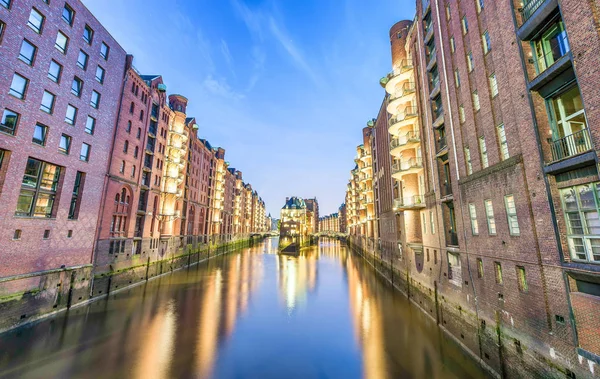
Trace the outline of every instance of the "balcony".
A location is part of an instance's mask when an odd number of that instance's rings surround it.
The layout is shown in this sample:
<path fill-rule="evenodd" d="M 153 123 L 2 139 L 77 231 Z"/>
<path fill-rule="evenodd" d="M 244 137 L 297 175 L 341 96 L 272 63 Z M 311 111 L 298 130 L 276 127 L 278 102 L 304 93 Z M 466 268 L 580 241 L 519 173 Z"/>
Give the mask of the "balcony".
<path fill-rule="evenodd" d="M 519 11 L 521 12 L 522 24 L 518 30 L 517 33 L 520 39 L 524 41 L 528 41 L 545 26 L 545 22 L 558 8 L 558 0 L 529 0 Z"/>
<path fill-rule="evenodd" d="M 419 172 L 423 167 L 422 158 L 418 157 L 414 157 L 408 159 L 392 165 L 392 176 L 397 179 L 401 179 L 403 175 L 411 174 Z"/>
<path fill-rule="evenodd" d="M 449 246 L 459 246 L 458 240 L 458 236 L 456 232 L 452 230 L 451 230 L 446 233 L 446 245 Z"/>
<path fill-rule="evenodd" d="M 405 134 L 391 140 L 390 145 L 390 153 L 394 156 L 399 156 L 400 153 L 406 149 L 413 148 L 420 143 L 420 133 L 417 131 L 410 131 Z"/>
<path fill-rule="evenodd" d="M 453 193 L 452 186 L 450 182 L 445 182 L 440 185 L 441 197 L 442 198 L 452 197 Z"/>
<path fill-rule="evenodd" d="M 395 116 L 391 118 L 388 122 L 388 130 L 389 134 L 395 135 L 399 135 L 399 130 L 404 127 L 408 126 L 413 125 L 413 129 L 415 123 L 418 116 L 418 108 L 414 106 L 407 106 L 400 112 Z M 397 113 L 397 109 L 394 109 L 394 112 L 389 113 Z"/>
<path fill-rule="evenodd" d="M 403 59 L 399 67 L 395 67 L 393 71 L 391 72 L 385 77 L 380 80 L 380 83 L 386 90 L 390 95 L 394 94 L 394 90 L 398 84 L 411 78 L 412 76 L 413 64 L 412 60 L 408 59 Z"/>
<path fill-rule="evenodd" d="M 424 42 L 427 43 L 430 41 L 433 36 L 434 33 L 433 22 L 431 22 L 427 25 L 426 26 L 424 32 L 425 36 L 424 38 Z"/>
<path fill-rule="evenodd" d="M 446 137 L 444 136 L 440 136 L 436 141 L 436 152 L 438 155 L 446 151 L 448 146 L 447 145 Z"/>
<path fill-rule="evenodd" d="M 404 82 L 400 87 L 396 89 L 395 93 L 390 96 L 388 103 L 388 109 L 397 109 L 403 105 L 407 105 L 405 104 L 411 102 L 416 98 L 416 93 L 415 84 L 412 82 Z"/>
<path fill-rule="evenodd" d="M 437 51 L 435 47 L 434 49 L 432 49 L 426 57 L 426 67 L 427 71 L 431 71 L 435 65 L 437 61 L 436 57 L 436 53 Z"/>
<path fill-rule="evenodd" d="M 393 208 L 395 211 L 414 210 L 418 210 L 426 207 L 424 196 L 422 195 L 413 195 L 415 196 L 406 197 L 402 198 L 394 199 L 393 204 Z"/>
<path fill-rule="evenodd" d="M 586 128 L 565 137 L 556 140 L 548 139 L 548 143 L 550 144 L 551 156 L 552 160 L 551 163 L 584 153 L 591 150 L 592 148 L 591 138 L 589 133 L 589 129 Z"/>

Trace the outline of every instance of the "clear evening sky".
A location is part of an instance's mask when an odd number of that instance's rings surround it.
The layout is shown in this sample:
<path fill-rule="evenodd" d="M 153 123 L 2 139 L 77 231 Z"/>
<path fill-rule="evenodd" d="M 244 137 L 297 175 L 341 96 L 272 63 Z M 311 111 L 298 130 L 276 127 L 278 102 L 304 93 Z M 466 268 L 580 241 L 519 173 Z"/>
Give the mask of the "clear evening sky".
<path fill-rule="evenodd" d="M 207 138 L 213 146 L 223 146 L 229 165 L 242 171 L 245 181 L 250 182 L 266 202 L 268 212 L 277 218 L 287 196 L 318 197 L 322 216 L 334 212 L 344 200 L 345 188 L 361 136 L 361 130 L 369 119 L 376 117 L 384 94 L 377 81 L 391 69 L 388 31 L 396 21 L 414 17 L 414 0 L 83 0 L 87 7 L 135 59 L 134 64 L 142 74 L 162 74 L 170 94 L 179 93 L 189 98 L 188 115 L 198 118 L 200 138 Z"/>

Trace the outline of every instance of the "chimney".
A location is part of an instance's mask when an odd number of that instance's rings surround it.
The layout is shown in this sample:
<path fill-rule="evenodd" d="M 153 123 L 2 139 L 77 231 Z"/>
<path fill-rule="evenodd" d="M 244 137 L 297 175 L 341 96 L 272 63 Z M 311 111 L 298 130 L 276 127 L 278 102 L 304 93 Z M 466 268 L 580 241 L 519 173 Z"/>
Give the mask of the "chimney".
<path fill-rule="evenodd" d="M 286 197 L 286 204 L 288 202 L 290 198 L 288 197 Z"/>

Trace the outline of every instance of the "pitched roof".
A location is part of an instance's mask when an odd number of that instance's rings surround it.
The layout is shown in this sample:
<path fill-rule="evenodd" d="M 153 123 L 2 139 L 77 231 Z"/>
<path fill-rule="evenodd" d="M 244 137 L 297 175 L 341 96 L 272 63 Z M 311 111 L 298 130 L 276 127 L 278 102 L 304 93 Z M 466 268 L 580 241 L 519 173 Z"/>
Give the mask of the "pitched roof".
<path fill-rule="evenodd" d="M 282 209 L 306 209 L 306 205 L 305 201 L 301 198 L 295 196 L 288 199 Z"/>

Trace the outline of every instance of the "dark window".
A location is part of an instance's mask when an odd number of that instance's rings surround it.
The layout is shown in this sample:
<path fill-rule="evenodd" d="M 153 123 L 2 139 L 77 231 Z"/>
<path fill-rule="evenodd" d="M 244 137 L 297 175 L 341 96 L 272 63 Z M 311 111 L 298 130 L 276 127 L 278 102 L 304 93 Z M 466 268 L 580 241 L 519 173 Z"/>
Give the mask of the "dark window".
<path fill-rule="evenodd" d="M 100 100 L 101 96 L 96 90 L 92 91 L 91 97 L 90 104 L 93 108 L 98 109 L 99 107 Z"/>
<path fill-rule="evenodd" d="M 2 38 L 4 33 L 5 27 L 6 29 L 6 24 L 4 22 L 0 21 L 0 43 L 2 42 Z"/>
<path fill-rule="evenodd" d="M 48 229 L 44 230 L 43 237 L 43 239 L 49 239 L 50 237 L 50 231 L 51 230 Z"/>
<path fill-rule="evenodd" d="M 19 59 L 29 65 L 33 65 L 34 60 L 37 48 L 27 40 L 23 40 L 20 51 L 19 55 Z"/>
<path fill-rule="evenodd" d="M 32 8 L 28 21 L 27 25 L 37 33 L 40 34 L 43 26 L 44 20 L 44 16 L 38 11 L 34 8 Z"/>
<path fill-rule="evenodd" d="M 49 78 L 53 81 L 58 83 L 59 82 L 62 70 L 62 66 L 53 60 L 50 63 L 50 65 L 48 73 L 48 78 Z"/>
<path fill-rule="evenodd" d="M 87 162 L 89 161 L 91 147 L 89 144 L 83 143 L 82 144 L 80 155 L 80 160 Z"/>
<path fill-rule="evenodd" d="M 136 136 L 137 139 L 140 139 L 141 137 L 141 128 L 138 128 Z"/>
<path fill-rule="evenodd" d="M 65 118 L 65 122 L 71 125 L 74 125 L 76 121 L 77 112 L 77 108 L 69 104 L 67 107 L 66 115 Z"/>
<path fill-rule="evenodd" d="M 65 3 L 62 14 L 62 18 L 68 25 L 72 26 L 74 21 L 75 13 L 73 9 L 67 4 Z"/>
<path fill-rule="evenodd" d="M 126 132 L 129 133 L 131 132 L 131 128 L 132 124 L 131 121 L 128 121 L 126 129 Z"/>
<path fill-rule="evenodd" d="M 135 107 L 134 102 L 131 102 L 130 107 L 130 111 L 129 109 L 130 114 L 133 114 L 135 109 Z"/>
<path fill-rule="evenodd" d="M 13 237 L 14 240 L 20 240 L 21 238 L 22 231 L 20 229 L 16 229 L 14 232 Z"/>
<path fill-rule="evenodd" d="M 108 59 L 109 51 L 109 47 L 103 42 L 101 46 L 100 53 L 102 57 L 106 60 Z"/>
<path fill-rule="evenodd" d="M 86 121 L 85 132 L 89 134 L 94 134 L 96 119 L 90 116 L 88 116 Z"/>
<path fill-rule="evenodd" d="M 73 80 L 71 89 L 71 93 L 78 97 L 80 97 L 83 85 L 83 81 L 80 79 L 76 77 Z"/>
<path fill-rule="evenodd" d="M 0 124 L 0 131 L 9 134 L 14 135 L 15 133 L 19 118 L 19 114 L 8 109 L 5 109 L 2 115 L 2 118 Z"/>
<path fill-rule="evenodd" d="M 83 34 L 83 39 L 89 44 L 91 44 L 93 38 L 94 32 L 89 25 L 85 25 L 84 31 Z"/>
<path fill-rule="evenodd" d="M 86 70 L 87 68 L 88 61 L 89 57 L 84 51 L 80 50 L 77 61 L 77 64 L 81 69 Z"/>
<path fill-rule="evenodd" d="M 61 53 L 65 54 L 68 46 L 68 38 L 66 35 L 59 31 L 57 34 L 56 43 L 55 41 L 55 46 Z"/>
<path fill-rule="evenodd" d="M 138 146 L 135 146 L 134 153 L 134 158 L 137 158 L 138 156 L 139 149 Z"/>
<path fill-rule="evenodd" d="M 79 211 L 81 199 L 81 195 L 83 190 L 83 186 L 85 177 L 85 173 L 78 171 L 76 174 L 74 186 L 72 194 L 72 197 L 70 205 L 68 219 L 77 219 Z"/>
<path fill-rule="evenodd" d="M 144 112 L 142 109 L 140 112 L 139 120 L 142 121 L 144 120 Z"/>
<path fill-rule="evenodd" d="M 47 91 L 44 91 L 40 107 L 40 110 L 50 114 L 53 112 L 54 102 L 55 104 L 55 95 Z"/>
<path fill-rule="evenodd" d="M 99 83 L 103 84 L 105 75 L 105 71 L 101 66 L 97 66 L 96 75 L 95 73 L 95 78 Z"/>
<path fill-rule="evenodd" d="M 5 8 L 9 9 L 11 4 L 11 0 L 0 0 L 0 5 L 4 6 Z"/>
<path fill-rule="evenodd" d="M 32 140 L 33 143 L 38 144 L 43 146 L 45 145 L 48 129 L 48 127 L 40 124 L 36 124 Z"/>
<path fill-rule="evenodd" d="M 67 234 L 67 238 L 72 238 L 73 234 L 73 230 L 68 230 Z"/>
<path fill-rule="evenodd" d="M 127 139 L 124 143 L 123 152 L 123 153 L 127 153 L 128 151 L 128 149 L 129 143 Z"/>
<path fill-rule="evenodd" d="M 16 215 L 20 216 L 48 218 L 53 216 L 54 203 L 59 181 L 61 170 L 59 166 L 54 165 L 31 158 L 29 158 L 26 167 L 20 194 L 17 205 Z"/>
<path fill-rule="evenodd" d="M 59 151 L 65 154 L 69 154 L 71 143 L 71 137 L 67 135 L 63 134 L 62 133 L 59 145 Z"/>
<path fill-rule="evenodd" d="M 28 79 L 16 73 L 15 73 L 9 90 L 9 94 L 17 98 L 21 99 L 25 98 L 26 91 L 28 83 Z"/>

